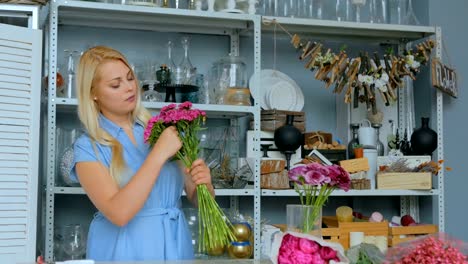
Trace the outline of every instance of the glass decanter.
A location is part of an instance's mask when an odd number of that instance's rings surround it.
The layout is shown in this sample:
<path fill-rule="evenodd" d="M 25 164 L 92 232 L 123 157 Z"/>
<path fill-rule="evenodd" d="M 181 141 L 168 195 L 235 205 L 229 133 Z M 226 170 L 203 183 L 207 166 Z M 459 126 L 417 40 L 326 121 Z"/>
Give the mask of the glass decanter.
<path fill-rule="evenodd" d="M 189 48 L 190 42 L 189 37 L 183 37 L 181 41 L 182 46 L 184 50 L 184 57 L 183 57 L 181 62 L 177 66 L 174 72 L 175 78 L 175 84 L 194 85 L 195 81 L 196 68 L 194 68 L 190 60 L 189 55 Z"/>
<path fill-rule="evenodd" d="M 170 40 L 169 40 L 166 45 L 167 49 L 167 56 L 160 68 L 162 67 L 169 72 L 169 78 L 170 79 L 166 80 L 166 84 L 170 84 L 173 82 L 174 78 L 174 72 L 176 68 L 175 62 L 174 61 L 172 57 L 172 53 L 174 45 L 172 41 Z M 161 82 L 159 79 L 158 81 L 161 83 Z"/>
<path fill-rule="evenodd" d="M 359 143 L 358 134 L 359 124 L 357 123 L 351 123 L 350 126 L 352 130 L 352 138 L 347 147 L 348 153 L 348 159 L 353 159 L 355 158 L 354 149 Z"/>
<path fill-rule="evenodd" d="M 376 145 L 377 155 L 380 156 L 384 156 L 384 146 L 382 142 L 380 140 L 380 129 L 382 126 L 382 124 L 372 124 L 372 126 L 375 130 L 376 134 Z"/>

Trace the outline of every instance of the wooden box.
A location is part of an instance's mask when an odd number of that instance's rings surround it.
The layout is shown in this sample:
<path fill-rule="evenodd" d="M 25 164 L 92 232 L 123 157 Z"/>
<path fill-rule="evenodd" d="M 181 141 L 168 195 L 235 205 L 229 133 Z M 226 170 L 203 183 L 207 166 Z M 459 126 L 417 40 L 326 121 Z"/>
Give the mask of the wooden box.
<path fill-rule="evenodd" d="M 338 164 L 340 162 L 338 161 L 346 160 L 346 150 L 344 149 L 317 149 L 321 154 L 331 162 L 334 164 Z M 311 149 L 305 149 L 303 145 L 301 151 L 302 158 L 304 158 L 313 150 Z"/>
<path fill-rule="evenodd" d="M 340 243 L 339 239 L 340 233 L 340 229 L 338 228 L 322 228 L 321 231 L 323 239 L 323 240 L 336 243 Z M 280 228 L 281 232 L 286 232 L 287 230 L 287 225 L 285 224 L 273 224 L 274 227 Z"/>
<path fill-rule="evenodd" d="M 294 120 L 293 125 L 297 128 L 302 132 L 305 132 L 305 112 L 288 111 L 280 110 L 272 109 L 274 110 L 261 110 L 261 131 L 274 131 L 281 126 L 285 125 L 286 121 L 286 115 L 294 115 Z"/>
<path fill-rule="evenodd" d="M 389 239 L 388 246 L 394 246 L 400 243 L 404 242 L 409 241 L 418 237 L 418 236 L 432 234 L 438 232 L 438 225 L 418 225 L 414 226 L 408 226 L 394 227 L 390 227 L 389 232 Z"/>
<path fill-rule="evenodd" d="M 315 142 L 320 141 L 324 143 L 331 144 L 333 143 L 333 138 L 331 133 L 327 133 L 322 131 L 314 131 L 312 132 L 308 132 L 304 133 L 304 144 L 307 145 L 312 146 Z"/>
<path fill-rule="evenodd" d="M 428 190 L 432 189 L 432 174 L 429 172 L 416 172 L 406 173 L 382 172 L 378 172 L 377 175 L 377 189 L 403 189 L 424 190 Z"/>
<path fill-rule="evenodd" d="M 284 171 L 264 174 L 263 173 L 260 177 L 260 184 L 262 189 L 290 189 L 289 182 L 288 174 L 287 170 L 282 170 Z"/>
<path fill-rule="evenodd" d="M 330 228 L 330 227 L 334 228 L 335 227 L 339 228 L 340 232 L 339 239 L 339 243 L 345 248 L 343 249 L 348 249 L 350 245 L 350 232 L 364 232 L 364 236 L 379 236 L 388 237 L 389 231 L 388 222 L 384 221 L 379 223 L 369 222 L 339 222 L 335 216 L 322 216 L 322 222 Z"/>

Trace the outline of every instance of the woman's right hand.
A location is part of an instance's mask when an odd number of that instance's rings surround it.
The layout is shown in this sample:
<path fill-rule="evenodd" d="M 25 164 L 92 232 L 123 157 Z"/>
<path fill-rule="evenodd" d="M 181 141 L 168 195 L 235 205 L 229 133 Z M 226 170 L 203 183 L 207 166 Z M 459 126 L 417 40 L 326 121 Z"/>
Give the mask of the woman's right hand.
<path fill-rule="evenodd" d="M 175 126 L 171 126 L 164 129 L 153 148 L 153 151 L 157 151 L 156 152 L 167 160 L 168 159 L 175 155 L 180 149 L 182 147 L 182 143 L 179 137 L 177 130 Z"/>

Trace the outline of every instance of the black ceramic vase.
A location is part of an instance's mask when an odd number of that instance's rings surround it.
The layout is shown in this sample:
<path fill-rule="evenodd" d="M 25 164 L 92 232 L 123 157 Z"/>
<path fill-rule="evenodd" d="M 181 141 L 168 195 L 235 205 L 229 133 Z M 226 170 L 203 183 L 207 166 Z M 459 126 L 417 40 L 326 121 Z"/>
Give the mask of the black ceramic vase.
<path fill-rule="evenodd" d="M 297 149 L 302 145 L 303 141 L 303 136 L 299 129 L 298 129 L 293 125 L 294 117 L 293 115 L 287 115 L 286 119 L 286 124 L 283 126 L 275 130 L 274 135 L 274 141 L 276 146 L 279 150 L 285 154 L 287 162 L 287 171 L 290 167 L 290 159 L 292 154 L 294 154 Z"/>
<path fill-rule="evenodd" d="M 437 147 L 437 133 L 429 127 L 429 118 L 425 118 L 421 118 L 422 122 L 422 126 L 413 132 L 411 136 L 411 148 L 414 155 L 432 155 L 432 153 Z"/>

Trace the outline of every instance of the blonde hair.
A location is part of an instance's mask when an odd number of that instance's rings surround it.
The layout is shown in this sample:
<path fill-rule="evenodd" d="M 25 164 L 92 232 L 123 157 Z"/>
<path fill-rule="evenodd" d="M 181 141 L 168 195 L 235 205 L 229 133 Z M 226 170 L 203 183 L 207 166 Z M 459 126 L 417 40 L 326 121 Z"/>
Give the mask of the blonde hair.
<path fill-rule="evenodd" d="M 125 64 L 130 70 L 137 84 L 138 82 L 132 69 L 125 57 L 119 52 L 111 48 L 103 46 L 97 46 L 88 50 L 81 56 L 77 72 L 78 106 L 78 110 L 79 118 L 90 137 L 96 152 L 95 142 L 105 145 L 110 146 L 112 150 L 112 159 L 110 165 L 110 173 L 113 179 L 120 184 L 120 176 L 127 167 L 123 158 L 123 147 L 117 140 L 99 126 L 99 118 L 100 110 L 98 104 L 94 99 L 93 91 L 96 81 L 101 77 L 98 73 L 99 66 L 106 61 L 119 60 Z M 133 122 L 138 121 L 145 125 L 151 116 L 149 112 L 145 109 L 141 103 L 140 94 L 140 89 L 137 89 L 137 99 L 136 106 L 131 115 Z"/>

